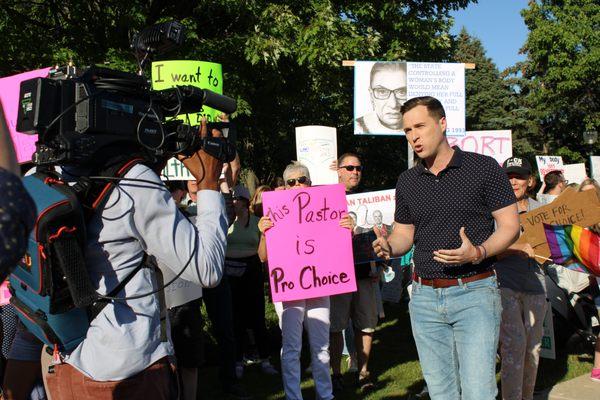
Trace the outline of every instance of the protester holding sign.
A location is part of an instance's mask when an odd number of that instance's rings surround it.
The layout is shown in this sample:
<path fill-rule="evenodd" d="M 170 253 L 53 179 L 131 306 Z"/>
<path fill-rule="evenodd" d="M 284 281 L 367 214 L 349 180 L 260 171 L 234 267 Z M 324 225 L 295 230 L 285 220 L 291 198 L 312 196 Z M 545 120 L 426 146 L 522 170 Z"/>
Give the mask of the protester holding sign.
<path fill-rule="evenodd" d="M 275 309 L 277 313 L 282 334 L 281 367 L 285 393 L 288 400 L 297 400 L 302 399 L 300 384 L 300 358 L 303 326 L 305 326 L 309 337 L 312 359 L 312 372 L 318 399 L 327 400 L 333 398 L 331 379 L 329 369 L 329 339 L 330 317 L 330 300 L 328 296 L 300 300 L 276 302 Z M 287 189 L 300 189 L 309 187 L 311 184 L 309 171 L 303 164 L 293 163 L 286 167 L 283 174 Z M 259 254 L 263 262 L 267 262 L 267 254 L 265 232 L 274 226 L 274 221 L 266 214 L 260 219 L 259 228 L 262 234 L 259 250 Z M 346 214 L 340 221 L 340 225 L 352 231 L 354 224 L 350 217 Z"/>
<path fill-rule="evenodd" d="M 380 258 L 398 257 L 409 251 L 414 242 L 414 268 L 412 296 L 409 306 L 413 333 L 425 379 L 432 399 L 465 399 L 492 400 L 496 398 L 495 363 L 499 332 L 501 305 L 494 270 L 494 257 L 507 249 L 519 235 L 519 224 L 515 197 L 506 175 L 493 158 L 450 147 L 445 134 L 447 125 L 445 111 L 439 100 L 429 96 L 410 99 L 402 107 L 404 129 L 409 143 L 421 160 L 417 165 L 400 175 L 396 189 L 395 225 L 391 234 L 385 239 L 375 227 L 377 238 L 372 245 Z"/>
<path fill-rule="evenodd" d="M 358 358 L 358 371 L 356 379 L 357 386 L 364 390 L 373 388 L 368 365 L 372 344 L 373 336 L 378 320 L 376 292 L 376 284 L 370 274 L 371 270 L 369 263 L 355 264 L 355 272 L 357 280 L 357 292 L 340 294 L 331 297 L 331 339 L 332 379 L 334 394 L 338 395 L 343 390 L 343 379 L 341 373 L 341 360 L 343 349 L 343 338 L 342 333 L 348 326 L 350 319 L 352 322 Z M 361 161 L 355 153 L 346 153 L 339 157 L 337 170 L 339 182 L 345 186 L 346 194 L 358 193 L 362 175 L 363 167 Z M 381 211 L 376 210 L 374 214 L 378 212 L 381 216 Z"/>
<path fill-rule="evenodd" d="M 545 277 L 535 258 L 534 250 L 529 243 L 515 243 L 499 256 L 499 260 L 496 264 L 496 271 L 500 288 L 502 303 L 502 318 L 500 330 L 500 336 L 502 363 L 501 370 L 502 397 L 506 400 L 532 400 L 536 378 L 543 333 L 543 324 L 547 306 Z M 504 162 L 503 167 L 508 176 L 517 200 L 518 213 L 525 213 L 541 206 L 541 204 L 527 196 L 528 189 L 535 184 L 530 163 L 525 158 L 513 157 Z"/>
<path fill-rule="evenodd" d="M 259 218 L 250 212 L 250 192 L 245 186 L 237 185 L 234 190 L 235 221 L 229 229 L 227 239 L 227 249 L 225 265 L 225 273 L 228 277 L 231 288 L 236 346 L 236 372 L 239 379 L 243 373 L 243 364 L 244 346 L 247 328 L 253 329 L 263 372 L 273 375 L 278 373 L 269 361 L 269 351 L 268 338 L 265 321 L 264 285 L 262 264 L 258 256 L 258 248 L 261 236 L 258 226 Z"/>

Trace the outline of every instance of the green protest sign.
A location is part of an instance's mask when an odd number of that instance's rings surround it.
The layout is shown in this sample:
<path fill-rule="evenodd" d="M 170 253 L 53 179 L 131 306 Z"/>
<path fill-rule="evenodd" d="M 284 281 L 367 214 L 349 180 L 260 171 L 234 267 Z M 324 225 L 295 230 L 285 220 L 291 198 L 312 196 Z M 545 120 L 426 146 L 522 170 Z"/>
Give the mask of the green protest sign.
<path fill-rule="evenodd" d="M 180 60 L 170 60 L 168 61 L 157 61 L 152 63 L 152 88 L 155 90 L 161 90 L 179 86 L 191 85 L 203 89 L 207 89 L 219 94 L 223 94 L 223 89 L 222 68 L 221 64 L 202 61 Z M 208 122 L 217 121 L 221 112 L 209 107 L 204 107 L 196 113 L 178 116 L 192 125 L 199 125 L 201 121 L 202 117 L 206 117 Z"/>

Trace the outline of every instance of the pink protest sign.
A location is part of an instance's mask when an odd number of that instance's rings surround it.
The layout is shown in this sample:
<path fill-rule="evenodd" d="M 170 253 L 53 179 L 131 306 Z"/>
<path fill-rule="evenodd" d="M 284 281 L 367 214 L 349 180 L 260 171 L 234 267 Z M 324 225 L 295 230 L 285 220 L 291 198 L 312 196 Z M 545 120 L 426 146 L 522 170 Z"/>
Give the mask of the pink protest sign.
<path fill-rule="evenodd" d="M 350 230 L 340 226 L 339 221 L 347 211 L 347 204 L 343 184 L 268 192 L 263 193 L 263 211 L 273 220 L 274 226 L 266 232 L 266 240 L 269 265 L 269 277 L 273 301 L 288 301 L 312 298 L 356 291 L 356 283 Z"/>
<path fill-rule="evenodd" d="M 0 79 L 0 100 L 3 107 L 6 120 L 15 149 L 18 162 L 21 163 L 31 161 L 32 155 L 35 151 L 35 143 L 37 140 L 37 135 L 28 135 L 17 132 L 16 127 L 19 105 L 20 84 L 22 81 L 38 77 L 46 77 L 50 68 L 44 68 L 37 70 L 31 71 L 3 78 Z"/>

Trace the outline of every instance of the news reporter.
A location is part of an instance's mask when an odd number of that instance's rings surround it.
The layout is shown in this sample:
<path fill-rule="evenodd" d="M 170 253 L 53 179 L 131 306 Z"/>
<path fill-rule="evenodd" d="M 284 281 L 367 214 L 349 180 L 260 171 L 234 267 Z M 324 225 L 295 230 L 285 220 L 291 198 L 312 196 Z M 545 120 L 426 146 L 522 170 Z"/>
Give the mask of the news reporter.
<path fill-rule="evenodd" d="M 312 371 L 317 398 L 324 400 L 333 399 L 329 360 L 330 301 L 329 296 L 307 299 L 274 303 L 279 320 L 282 336 L 281 365 L 285 395 L 287 400 L 297 400 L 302 399 L 300 384 L 301 373 L 300 368 L 300 356 L 302 345 L 302 339 L 303 325 L 307 330 L 311 351 Z M 312 186 L 308 169 L 300 163 L 292 163 L 286 167 L 283 173 L 285 184 L 285 190 L 296 190 Z M 266 241 L 265 232 L 274 226 L 273 221 L 267 216 L 263 216 L 258 223 L 261 234 L 258 253 L 261 261 L 267 262 Z M 340 226 L 352 230 L 354 226 L 352 219 L 346 214 L 340 221 Z"/>

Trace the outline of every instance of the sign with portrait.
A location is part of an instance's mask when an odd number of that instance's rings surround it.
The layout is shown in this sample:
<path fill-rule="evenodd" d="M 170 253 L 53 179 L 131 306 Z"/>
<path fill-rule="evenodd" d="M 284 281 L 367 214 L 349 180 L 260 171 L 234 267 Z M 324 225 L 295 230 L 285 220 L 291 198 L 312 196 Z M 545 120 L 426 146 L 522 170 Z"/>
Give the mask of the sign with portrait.
<path fill-rule="evenodd" d="M 402 119 L 400 108 L 407 100 L 415 97 L 430 96 L 437 98 L 444 107 L 448 124 L 447 131 L 448 136 L 462 136 L 466 134 L 465 123 L 465 81 L 464 64 L 455 63 L 386 62 L 382 61 L 356 61 L 354 67 L 354 134 L 391 135 L 404 135 Z"/>
<path fill-rule="evenodd" d="M 381 191 L 369 192 L 347 195 L 346 198 L 348 206 L 349 215 L 355 220 L 356 225 L 353 240 L 353 248 L 355 263 L 366 263 L 372 261 L 381 261 L 374 252 L 372 247 L 372 243 L 376 238 L 373 227 L 378 226 L 384 237 L 387 237 L 391 232 L 394 221 L 395 199 L 395 189 L 391 189 Z"/>
<path fill-rule="evenodd" d="M 265 215 L 269 216 L 274 226 L 266 231 L 266 242 L 268 258 L 270 287 L 273 301 L 291 301 L 332 295 L 356 291 L 356 283 L 352 250 L 351 231 L 340 226 L 340 220 L 347 211 L 344 186 L 340 184 L 298 189 L 267 192 L 263 193 L 263 208 Z"/>

